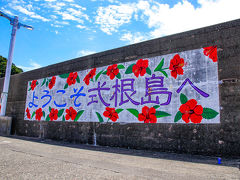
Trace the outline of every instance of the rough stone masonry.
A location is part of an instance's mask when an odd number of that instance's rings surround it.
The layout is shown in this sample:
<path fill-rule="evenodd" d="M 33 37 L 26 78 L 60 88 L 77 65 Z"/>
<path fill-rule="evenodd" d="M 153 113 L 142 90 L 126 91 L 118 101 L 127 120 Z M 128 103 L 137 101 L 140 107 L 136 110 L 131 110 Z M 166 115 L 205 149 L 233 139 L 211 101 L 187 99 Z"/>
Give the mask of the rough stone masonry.
<path fill-rule="evenodd" d="M 115 49 L 75 59 L 52 65 L 35 70 L 11 76 L 10 89 L 7 108 L 7 115 L 13 117 L 12 134 L 35 137 L 42 137 L 50 139 L 81 143 L 95 144 L 106 146 L 112 146 L 141 149 L 146 149 L 184 153 L 230 156 L 240 156 L 240 80 L 239 82 L 240 72 L 239 58 L 240 56 L 240 20 L 233 21 L 199 29 L 152 40 Z M 149 58 L 212 46 L 218 47 L 218 75 L 219 85 L 220 123 L 206 124 L 162 123 L 153 124 L 137 123 L 130 123 L 126 124 L 112 123 L 86 122 L 74 122 L 30 121 L 24 120 L 28 81 L 72 72 L 101 67 L 114 64 L 127 62 L 139 59 Z M 2 89 L 4 79 L 0 79 L 0 88 Z"/>

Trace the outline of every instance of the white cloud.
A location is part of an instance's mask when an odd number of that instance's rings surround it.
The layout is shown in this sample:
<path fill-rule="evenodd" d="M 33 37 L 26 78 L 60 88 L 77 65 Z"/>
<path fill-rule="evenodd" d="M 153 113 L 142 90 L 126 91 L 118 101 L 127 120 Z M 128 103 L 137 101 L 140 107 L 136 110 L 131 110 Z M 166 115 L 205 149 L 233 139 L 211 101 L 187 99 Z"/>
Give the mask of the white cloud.
<path fill-rule="evenodd" d="M 22 71 L 28 71 L 40 68 L 43 67 L 41 65 L 31 60 L 30 59 L 29 65 L 30 63 L 30 66 L 26 66 L 18 65 L 16 66 L 22 69 L 24 70 Z"/>
<path fill-rule="evenodd" d="M 55 21 L 56 24 L 65 25 L 69 25 L 69 22 L 65 21 Z"/>
<path fill-rule="evenodd" d="M 74 25 L 78 28 L 82 28 L 85 27 L 85 29 L 89 29 L 84 25 L 85 21 L 91 22 L 90 18 L 89 17 L 84 11 L 86 11 L 86 8 L 75 3 L 74 0 L 63 0 L 59 1 L 55 0 L 44 0 L 39 2 L 41 3 L 36 3 L 36 0 L 32 1 L 18 0 L 7 0 L 9 3 L 0 8 L 2 10 L 10 15 L 22 13 L 21 15 L 21 19 L 24 20 L 31 20 L 38 19 L 45 22 L 50 21 L 52 21 L 48 24 L 53 27 L 62 27 L 66 25 L 69 25 L 70 21 L 74 21 L 81 25 L 78 26 Z"/>
<path fill-rule="evenodd" d="M 99 0 L 100 1 L 104 2 L 102 1 L 107 1 L 111 3 L 119 3 L 119 1 L 117 0 Z M 96 2 L 97 0 L 91 0 L 92 2 Z"/>
<path fill-rule="evenodd" d="M 77 21 L 79 23 L 83 23 L 83 20 L 72 15 L 65 11 L 63 12 L 61 12 L 59 10 L 58 14 L 61 15 L 63 20 L 68 20 Z"/>
<path fill-rule="evenodd" d="M 53 22 L 51 25 L 52 27 L 56 27 L 59 28 L 64 26 L 65 25 L 69 25 L 69 22 L 65 21 L 56 21 L 58 20 L 54 21 Z"/>
<path fill-rule="evenodd" d="M 117 0 L 108 0 L 108 2 L 113 3 L 119 3 L 119 1 Z"/>
<path fill-rule="evenodd" d="M 21 15 L 21 19 L 24 20 L 29 20 L 30 17 L 31 19 L 30 20 L 38 19 L 45 22 L 50 21 L 52 21 L 48 24 L 53 27 L 62 27 L 66 25 L 69 25 L 70 21 L 78 22 L 79 26 L 74 25 L 78 28 L 82 28 L 89 29 L 84 25 L 85 21 L 91 22 L 90 18 L 89 17 L 84 11 L 86 11 L 86 8 L 75 3 L 74 0 L 63 0 L 59 1 L 55 0 L 46 0 L 42 1 L 39 3 L 33 2 L 35 1 L 15 0 L 7 0 L 10 2 L 9 3 L 0 8 L 3 12 L 3 10 L 10 15 L 17 14 L 22 13 Z M 45 15 L 46 17 L 43 16 Z"/>
<path fill-rule="evenodd" d="M 49 16 L 53 19 L 57 19 L 57 16 L 55 15 L 51 15 Z"/>
<path fill-rule="evenodd" d="M 51 24 L 52 27 L 60 28 L 63 27 L 63 26 L 55 24 Z"/>
<path fill-rule="evenodd" d="M 110 35 L 113 33 L 111 32 L 117 32 L 117 29 L 122 25 L 130 22 L 133 12 L 134 14 L 135 8 L 133 4 L 121 4 L 119 5 L 112 5 L 105 7 L 99 7 L 97 11 L 96 22 L 96 24 L 99 24 L 102 31 Z"/>
<path fill-rule="evenodd" d="M 62 2 L 57 2 L 56 5 L 62 7 L 62 6 L 66 6 L 66 4 Z"/>
<path fill-rule="evenodd" d="M 24 7 L 30 11 L 34 9 L 33 8 L 32 4 L 28 4 L 24 6 Z"/>
<path fill-rule="evenodd" d="M 66 4 L 61 2 L 56 2 L 58 3 L 54 4 L 50 2 L 51 3 L 43 4 L 44 7 L 48 8 L 52 8 L 56 11 L 60 11 L 62 8 L 62 7 L 66 6 Z"/>
<path fill-rule="evenodd" d="M 202 27 L 227 21 L 237 19 L 240 17 L 240 13 L 239 9 L 240 5 L 240 1 L 234 0 L 198 0 L 198 6 L 197 8 L 187 0 L 181 0 L 171 7 L 166 3 L 162 3 L 162 4 L 155 0 L 140 0 L 133 3 L 129 3 L 114 5 L 110 5 L 106 7 L 100 7 L 97 11 L 96 21 L 95 23 L 100 25 L 100 29 L 104 32 L 110 35 L 114 32 L 117 32 L 120 27 L 125 24 L 129 23 L 133 20 L 146 24 L 149 29 L 149 38 L 153 38 L 185 31 Z M 126 33 L 120 38 L 123 40 L 128 40 L 132 42 L 138 41 L 138 39 L 141 39 L 141 35 L 137 34 L 135 35 L 132 33 Z"/>
<path fill-rule="evenodd" d="M 240 5 L 240 1 L 232 0 L 197 0 L 200 6 L 196 9 L 188 0 L 183 0 L 179 2 L 172 7 L 167 4 L 161 4 L 155 1 L 151 2 L 141 0 L 137 5 L 138 10 L 141 14 L 141 20 L 148 25 L 149 28 L 154 29 L 150 33 L 151 37 L 153 38 L 162 36 L 181 32 L 198 28 L 227 21 L 239 18 L 240 16 L 240 11 L 238 10 Z"/>
<path fill-rule="evenodd" d="M 58 34 L 59 34 L 59 31 L 55 30 L 55 33 Z"/>
<path fill-rule="evenodd" d="M 80 6 L 82 8 L 77 9 L 79 10 L 72 8 L 68 8 L 64 11 L 54 11 L 58 14 L 61 15 L 63 20 L 69 20 L 79 22 L 77 23 L 83 24 L 84 22 L 84 20 L 82 19 L 89 20 L 89 18 L 87 14 L 83 13 L 83 9 L 84 10 L 86 9 Z"/>
<path fill-rule="evenodd" d="M 123 41 L 128 41 L 129 44 L 132 44 L 140 42 L 148 39 L 149 37 L 145 35 L 143 35 L 139 32 L 135 33 L 128 32 L 124 34 L 123 34 L 121 38 L 119 39 Z"/>
<path fill-rule="evenodd" d="M 77 28 L 82 29 L 86 29 L 88 27 L 80 25 L 76 25 Z"/>
<path fill-rule="evenodd" d="M 96 53 L 95 51 L 87 50 L 81 50 L 77 52 L 77 57 L 85 56 L 88 55 Z"/>
<path fill-rule="evenodd" d="M 72 6 L 76 8 L 82 9 L 82 7 L 85 11 L 87 9 L 77 4 L 69 4 Z"/>
<path fill-rule="evenodd" d="M 185 31 L 202 27 L 214 24 L 239 18 L 240 16 L 240 11 L 237 9 L 240 5 L 240 1 L 232 0 L 215 0 L 217 1 L 209 0 L 199 0 L 200 7 L 196 8 L 189 2 L 186 0 L 181 1 L 176 4 L 171 8 L 167 5 L 163 4 L 155 3 L 150 7 L 141 9 L 143 13 L 146 18 L 146 23 L 149 28 L 155 29 L 150 32 L 153 37 L 157 37 L 165 35 L 172 34 Z"/>
<path fill-rule="evenodd" d="M 63 1 L 70 2 L 74 2 L 74 0 L 65 0 Z"/>
<path fill-rule="evenodd" d="M 39 19 L 45 22 L 50 20 L 39 15 L 34 12 L 29 11 L 26 9 L 18 5 L 17 5 L 12 7 L 13 9 L 18 11 L 31 17 L 32 18 Z"/>
<path fill-rule="evenodd" d="M 72 8 L 68 8 L 67 10 L 70 14 L 71 12 L 71 15 L 76 16 L 81 18 L 82 17 L 86 19 L 87 20 L 89 20 L 89 17 L 80 10 L 77 10 Z"/>

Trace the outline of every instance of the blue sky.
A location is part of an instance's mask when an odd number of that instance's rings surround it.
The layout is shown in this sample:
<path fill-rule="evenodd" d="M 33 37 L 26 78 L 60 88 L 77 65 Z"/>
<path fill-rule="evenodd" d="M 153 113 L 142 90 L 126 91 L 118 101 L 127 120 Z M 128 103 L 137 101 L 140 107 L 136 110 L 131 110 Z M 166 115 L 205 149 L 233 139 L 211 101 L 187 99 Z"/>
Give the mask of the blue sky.
<path fill-rule="evenodd" d="M 26 71 L 90 54 L 124 46 L 135 43 L 168 35 L 223 22 L 240 18 L 240 0 L 139 0 L 0 0 L 0 10 L 11 16 L 17 15 L 22 23 L 34 26 L 34 30 L 30 31 L 24 28 L 18 29 L 17 34 L 13 62 Z M 11 30 L 11 26 L 7 19 L 0 17 L 0 55 L 7 57 L 8 53 Z"/>

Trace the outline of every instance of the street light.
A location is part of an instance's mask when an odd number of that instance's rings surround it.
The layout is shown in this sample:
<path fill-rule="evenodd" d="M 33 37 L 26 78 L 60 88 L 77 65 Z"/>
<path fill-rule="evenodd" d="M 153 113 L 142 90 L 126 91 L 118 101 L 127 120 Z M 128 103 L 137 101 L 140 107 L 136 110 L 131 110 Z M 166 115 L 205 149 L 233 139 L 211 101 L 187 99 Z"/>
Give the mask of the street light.
<path fill-rule="evenodd" d="M 1 96 L 2 104 L 0 116 L 5 116 L 6 110 L 7 101 L 9 85 L 11 72 L 12 61 L 14 46 L 15 45 L 16 33 L 17 29 L 21 28 L 19 27 L 24 27 L 30 30 L 33 30 L 33 27 L 31 26 L 26 25 L 21 23 L 19 23 L 18 18 L 17 16 L 13 16 L 15 17 L 13 18 L 7 15 L 1 11 L 0 12 L 0 16 L 1 16 L 9 20 L 11 25 L 13 26 L 12 29 L 10 44 L 8 58 L 5 75 L 3 90 Z"/>

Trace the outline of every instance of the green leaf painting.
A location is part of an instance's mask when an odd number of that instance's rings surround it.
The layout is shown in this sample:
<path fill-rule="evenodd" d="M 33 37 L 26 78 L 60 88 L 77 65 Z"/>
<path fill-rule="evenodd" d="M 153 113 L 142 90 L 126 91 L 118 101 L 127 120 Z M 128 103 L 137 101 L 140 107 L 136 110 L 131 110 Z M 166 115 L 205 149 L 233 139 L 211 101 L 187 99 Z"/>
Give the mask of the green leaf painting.
<path fill-rule="evenodd" d="M 131 74 L 132 73 L 132 69 L 135 64 L 132 64 L 126 69 L 125 74 Z"/>
<path fill-rule="evenodd" d="M 158 109 L 160 106 L 161 105 L 157 105 L 153 106 L 154 109 Z"/>
<path fill-rule="evenodd" d="M 64 79 L 69 77 L 69 74 L 71 73 L 67 73 L 59 75 L 60 78 L 64 78 Z"/>
<path fill-rule="evenodd" d="M 62 109 L 58 111 L 58 117 L 61 117 L 64 111 L 64 109 Z"/>
<path fill-rule="evenodd" d="M 80 83 L 80 79 L 78 75 L 76 79 L 77 83 Z"/>
<path fill-rule="evenodd" d="M 124 69 L 125 68 L 124 65 L 118 65 L 117 68 L 120 69 Z"/>
<path fill-rule="evenodd" d="M 42 81 L 41 88 L 46 82 L 46 78 L 44 78 L 43 83 Z"/>
<path fill-rule="evenodd" d="M 34 111 L 31 117 L 31 119 L 34 117 L 35 113 L 35 111 Z"/>
<path fill-rule="evenodd" d="M 167 79 L 168 77 L 168 73 L 167 75 L 166 71 L 163 71 L 169 68 L 163 68 L 164 62 L 164 58 L 163 58 L 156 68 L 155 67 L 154 72 L 158 72 L 157 71 L 162 73 Z"/>
<path fill-rule="evenodd" d="M 146 73 L 149 75 L 151 75 L 152 74 L 150 68 L 148 66 L 146 69 Z"/>
<path fill-rule="evenodd" d="M 80 110 L 80 112 L 79 110 L 74 120 L 74 122 L 78 121 L 82 114 L 83 114 L 84 110 Z"/>
<path fill-rule="evenodd" d="M 185 104 L 188 100 L 188 99 L 185 95 L 181 93 L 180 96 L 180 100 L 181 104 Z"/>
<path fill-rule="evenodd" d="M 139 113 L 138 110 L 134 109 L 127 109 L 127 111 L 128 111 L 136 117 L 138 118 Z"/>
<path fill-rule="evenodd" d="M 41 111 L 43 112 L 43 117 L 45 117 L 45 111 Z"/>
<path fill-rule="evenodd" d="M 175 116 L 174 121 L 174 122 L 178 122 L 182 117 L 182 113 L 179 111 L 178 111 Z"/>
<path fill-rule="evenodd" d="M 46 79 L 46 87 L 48 87 L 49 81 L 49 79 Z"/>
<path fill-rule="evenodd" d="M 96 114 L 99 120 L 99 122 L 104 122 L 104 121 L 101 115 L 97 112 L 96 113 Z"/>
<path fill-rule="evenodd" d="M 50 121 L 50 119 L 49 115 L 47 115 L 46 120 L 46 121 Z"/>
<path fill-rule="evenodd" d="M 103 69 L 102 71 L 101 71 L 96 75 L 95 80 L 96 82 L 100 76 L 104 71 Z"/>
<path fill-rule="evenodd" d="M 121 79 L 121 74 L 119 73 L 115 76 L 119 79 Z"/>
<path fill-rule="evenodd" d="M 64 87 L 64 89 L 67 89 L 68 88 L 68 84 L 66 83 Z"/>
<path fill-rule="evenodd" d="M 202 117 L 206 119 L 212 119 L 216 117 L 219 113 L 214 110 L 210 108 L 203 108 L 203 110 Z"/>
<path fill-rule="evenodd" d="M 155 69 L 154 72 L 162 70 L 162 68 L 164 64 L 164 57 Z"/>
<path fill-rule="evenodd" d="M 117 109 L 115 110 L 118 114 L 124 110 L 125 109 Z"/>
<path fill-rule="evenodd" d="M 168 77 L 168 75 L 165 71 L 161 70 L 160 71 L 167 79 Z"/>
<path fill-rule="evenodd" d="M 172 115 L 163 111 L 156 111 L 155 117 L 156 116 L 158 118 L 169 116 L 170 116 Z"/>

